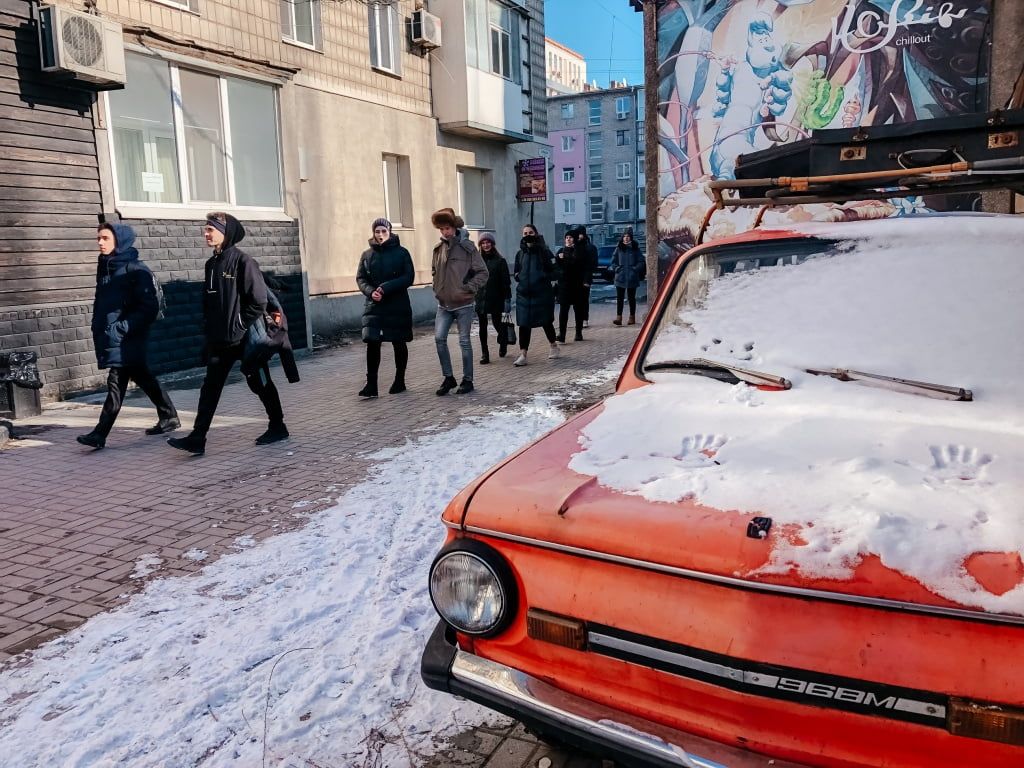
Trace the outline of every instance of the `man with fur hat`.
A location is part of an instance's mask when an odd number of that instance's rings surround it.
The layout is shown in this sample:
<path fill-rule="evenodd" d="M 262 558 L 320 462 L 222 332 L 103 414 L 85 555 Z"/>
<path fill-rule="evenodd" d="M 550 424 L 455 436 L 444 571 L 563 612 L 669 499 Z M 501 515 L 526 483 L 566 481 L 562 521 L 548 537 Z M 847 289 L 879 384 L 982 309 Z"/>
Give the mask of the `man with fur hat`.
<path fill-rule="evenodd" d="M 450 207 L 434 212 L 431 219 L 433 226 L 440 231 L 441 240 L 434 248 L 432 258 L 433 289 L 438 302 L 435 324 L 435 341 L 444 379 L 436 394 L 446 395 L 455 388 L 458 395 L 473 391 L 473 354 L 471 342 L 472 323 L 475 315 L 475 302 L 477 291 L 486 284 L 488 276 L 487 267 L 477 248 L 468 237 L 463 219 Z M 457 324 L 462 358 L 463 377 L 461 383 L 455 379 L 447 339 L 452 324 Z"/>
<path fill-rule="evenodd" d="M 184 438 L 172 438 L 167 441 L 174 448 L 199 456 L 205 452 L 206 439 L 222 392 L 232 367 L 244 357 L 247 332 L 266 312 L 269 299 L 267 285 L 257 262 L 236 246 L 246 236 L 243 226 L 234 216 L 221 212 L 208 214 L 203 232 L 208 246 L 213 247 L 213 256 L 206 262 L 203 306 L 207 369 L 200 394 L 196 417 L 192 432 Z M 260 398 L 268 416 L 268 429 L 256 439 L 256 445 L 265 445 L 287 439 L 289 434 L 284 422 L 280 396 L 271 378 L 268 365 L 264 363 L 244 375 L 250 390 Z"/>

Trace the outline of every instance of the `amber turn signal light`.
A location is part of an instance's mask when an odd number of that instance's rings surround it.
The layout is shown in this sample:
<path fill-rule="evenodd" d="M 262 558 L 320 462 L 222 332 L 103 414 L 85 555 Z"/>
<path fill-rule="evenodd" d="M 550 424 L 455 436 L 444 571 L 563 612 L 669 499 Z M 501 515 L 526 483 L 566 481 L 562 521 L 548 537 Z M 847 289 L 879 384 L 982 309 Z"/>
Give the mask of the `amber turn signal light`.
<path fill-rule="evenodd" d="M 1024 746 L 1024 710 L 992 704 L 973 702 L 955 698 L 950 700 L 950 706 L 948 720 L 948 730 L 954 735 L 963 736 L 1014 745 Z"/>
<path fill-rule="evenodd" d="M 583 621 L 555 614 L 535 608 L 529 608 L 527 615 L 527 633 L 530 638 L 543 641 L 577 650 L 586 650 L 586 627 Z"/>

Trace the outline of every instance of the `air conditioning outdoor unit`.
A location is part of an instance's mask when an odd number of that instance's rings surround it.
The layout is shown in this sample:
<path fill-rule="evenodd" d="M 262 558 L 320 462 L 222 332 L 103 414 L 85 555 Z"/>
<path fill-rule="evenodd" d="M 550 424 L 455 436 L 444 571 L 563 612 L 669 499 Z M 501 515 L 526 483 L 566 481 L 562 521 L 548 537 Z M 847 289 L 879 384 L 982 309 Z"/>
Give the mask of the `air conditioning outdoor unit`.
<path fill-rule="evenodd" d="M 442 46 L 442 30 L 440 18 L 421 9 L 413 12 L 411 19 L 411 34 L 413 43 L 425 49 L 435 49 Z"/>
<path fill-rule="evenodd" d="M 87 84 L 91 89 L 104 90 L 123 88 L 126 82 L 125 56 L 121 25 L 101 17 L 73 10 L 62 6 L 50 5 L 39 8 L 39 34 L 42 71 L 60 74 L 79 84 Z"/>

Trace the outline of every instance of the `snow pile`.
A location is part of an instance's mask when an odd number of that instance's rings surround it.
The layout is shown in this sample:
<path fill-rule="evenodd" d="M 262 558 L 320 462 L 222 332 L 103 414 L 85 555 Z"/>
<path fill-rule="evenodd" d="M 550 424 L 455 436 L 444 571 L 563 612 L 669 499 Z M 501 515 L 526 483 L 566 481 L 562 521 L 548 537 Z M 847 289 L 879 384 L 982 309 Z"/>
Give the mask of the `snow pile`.
<path fill-rule="evenodd" d="M 154 581 L 122 608 L 94 617 L 84 626 L 36 651 L 31 662 L 0 674 L 0 752 L 4 768 L 150 766 L 296 766 L 413 765 L 438 735 L 492 718 L 493 713 L 426 689 L 419 679 L 419 655 L 437 619 L 426 592 L 427 569 L 445 534 L 438 515 L 454 494 L 487 467 L 561 422 L 561 414 L 541 403 L 464 422 L 453 430 L 422 436 L 397 450 L 381 452 L 367 480 L 312 520 L 305 529 L 284 534 L 225 556 L 194 576 Z"/>
<path fill-rule="evenodd" d="M 953 218 L 832 227 L 853 241 L 847 252 L 790 265 L 728 274 L 712 282 L 702 307 L 683 309 L 676 324 L 667 326 L 655 343 L 649 360 L 706 358 L 791 378 L 792 391 L 768 392 L 670 371 L 649 373 L 655 384 L 609 399 L 602 414 L 586 428 L 570 468 L 621 491 L 668 503 L 690 497 L 713 508 L 772 516 L 776 524 L 799 526 L 799 535 L 776 535 L 769 571 L 842 579 L 870 554 L 950 600 L 994 611 L 1024 613 L 1024 585 L 989 591 L 970 574 L 964 562 L 978 551 L 1024 555 L 1020 500 L 1024 499 L 1024 294 L 1024 220 Z M 944 401 L 806 374 L 807 367 L 851 369 L 972 389 L 975 403 Z"/>

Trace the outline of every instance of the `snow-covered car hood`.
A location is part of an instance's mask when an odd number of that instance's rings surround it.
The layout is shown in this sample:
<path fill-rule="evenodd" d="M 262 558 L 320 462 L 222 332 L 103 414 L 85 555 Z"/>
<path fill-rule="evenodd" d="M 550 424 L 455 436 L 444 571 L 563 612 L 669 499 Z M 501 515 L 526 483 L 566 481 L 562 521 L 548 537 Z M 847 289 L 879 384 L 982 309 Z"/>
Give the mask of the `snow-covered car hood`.
<path fill-rule="evenodd" d="M 793 389 L 770 392 L 672 371 L 649 372 L 651 384 L 614 396 L 597 409 L 574 420 L 500 470 L 476 493 L 469 514 L 469 525 L 730 577 L 906 601 L 1024 616 L 1024 389 L 1024 253 L 1024 220 L 956 219 L 874 223 L 868 228 L 844 228 L 845 252 L 795 265 L 732 273 L 711 282 L 706 300 L 680 312 L 681 323 L 664 325 L 646 360 L 709 358 L 787 377 Z M 806 368 L 847 368 L 971 389 L 974 402 L 953 402 L 810 375 Z M 774 526 L 764 541 L 747 538 L 747 523 L 755 516 L 771 517 Z"/>

